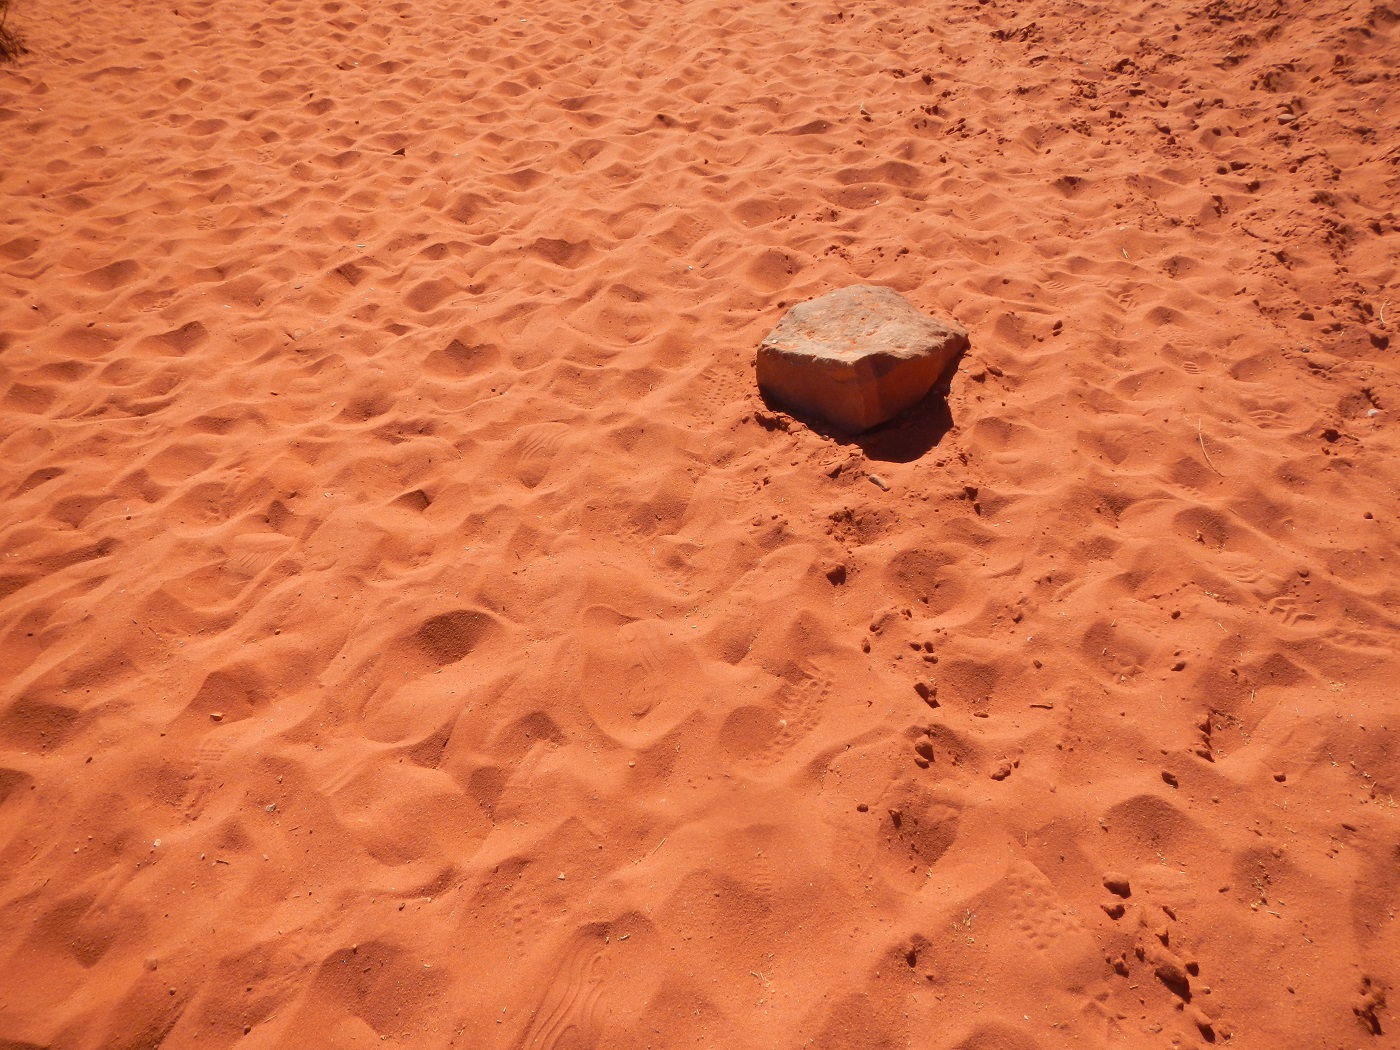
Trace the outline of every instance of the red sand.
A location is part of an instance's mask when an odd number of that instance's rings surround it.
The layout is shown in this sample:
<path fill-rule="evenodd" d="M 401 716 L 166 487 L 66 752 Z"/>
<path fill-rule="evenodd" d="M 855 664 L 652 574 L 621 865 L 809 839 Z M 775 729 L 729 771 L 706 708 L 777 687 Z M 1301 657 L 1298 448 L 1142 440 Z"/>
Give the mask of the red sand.
<path fill-rule="evenodd" d="M 319 0 L 20 0 L 12 16 L 34 51 L 0 73 L 0 848 L 0 1046 L 13 1047 L 1171 1047 L 1364 1048 L 1400 1045 L 1400 758 L 1397 754 L 1400 242 L 1400 26 L 1393 4 L 1259 0 L 1154 3 L 510 2 Z M 951 430 L 932 409 L 855 446 L 822 436 L 763 405 L 753 388 L 753 350 L 789 304 L 855 281 L 886 284 L 973 334 L 950 394 Z"/>

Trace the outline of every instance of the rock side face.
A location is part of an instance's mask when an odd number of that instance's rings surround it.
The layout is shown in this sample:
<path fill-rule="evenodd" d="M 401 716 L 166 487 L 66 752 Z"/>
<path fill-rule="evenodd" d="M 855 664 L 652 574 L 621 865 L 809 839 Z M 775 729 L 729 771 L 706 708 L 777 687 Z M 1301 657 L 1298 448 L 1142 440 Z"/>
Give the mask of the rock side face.
<path fill-rule="evenodd" d="M 792 307 L 760 345 L 757 357 L 757 382 L 764 395 L 801 413 L 816 416 L 854 435 L 888 420 L 923 398 L 946 368 L 969 344 L 965 329 L 927 317 L 894 290 L 885 287 L 857 285 L 841 289 Z"/>

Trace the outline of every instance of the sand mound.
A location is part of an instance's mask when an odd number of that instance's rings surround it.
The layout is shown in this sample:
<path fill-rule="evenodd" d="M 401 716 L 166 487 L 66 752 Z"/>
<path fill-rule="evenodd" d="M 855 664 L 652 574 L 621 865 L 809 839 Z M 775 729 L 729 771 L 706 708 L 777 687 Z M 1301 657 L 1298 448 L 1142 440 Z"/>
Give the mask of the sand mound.
<path fill-rule="evenodd" d="M 859 1047 L 1378 1046 L 1393 1038 L 1400 943 L 1397 502 L 1397 14 L 1385 5 L 1230 0 L 1117 7 L 1044 3 L 500 3 L 202 0 L 114 5 L 30 0 L 12 15 L 33 52 L 0 73 L 0 838 L 0 1041 L 9 1046 Z M 886 285 L 973 335 L 946 402 L 845 444 L 765 409 L 753 383 L 754 348 L 791 304 L 855 282 Z"/>

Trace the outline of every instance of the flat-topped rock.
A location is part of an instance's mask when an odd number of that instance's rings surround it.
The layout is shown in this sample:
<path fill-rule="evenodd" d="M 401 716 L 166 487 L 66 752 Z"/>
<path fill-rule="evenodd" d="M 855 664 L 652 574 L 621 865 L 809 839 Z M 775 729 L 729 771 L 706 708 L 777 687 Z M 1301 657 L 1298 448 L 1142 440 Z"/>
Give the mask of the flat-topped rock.
<path fill-rule="evenodd" d="M 757 382 L 764 395 L 801 413 L 815 416 L 850 433 L 859 433 L 881 424 L 924 398 L 942 373 L 969 344 L 965 329 L 927 317 L 895 291 L 886 287 L 857 285 L 841 289 L 792 307 L 758 348 Z"/>

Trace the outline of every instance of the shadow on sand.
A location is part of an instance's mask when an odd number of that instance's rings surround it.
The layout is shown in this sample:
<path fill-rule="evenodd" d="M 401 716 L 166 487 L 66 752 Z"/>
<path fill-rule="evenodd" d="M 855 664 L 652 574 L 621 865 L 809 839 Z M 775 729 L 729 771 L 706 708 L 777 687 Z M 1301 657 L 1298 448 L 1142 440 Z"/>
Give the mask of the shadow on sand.
<path fill-rule="evenodd" d="M 879 462 L 905 463 L 915 461 L 936 447 L 954 425 L 947 398 L 962 355 L 958 356 L 922 400 L 885 423 L 854 436 L 820 420 L 794 410 L 789 406 L 760 392 L 763 402 L 771 411 L 783 413 L 799 420 L 815 432 L 843 446 L 859 448 L 868 459 Z"/>

